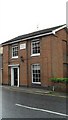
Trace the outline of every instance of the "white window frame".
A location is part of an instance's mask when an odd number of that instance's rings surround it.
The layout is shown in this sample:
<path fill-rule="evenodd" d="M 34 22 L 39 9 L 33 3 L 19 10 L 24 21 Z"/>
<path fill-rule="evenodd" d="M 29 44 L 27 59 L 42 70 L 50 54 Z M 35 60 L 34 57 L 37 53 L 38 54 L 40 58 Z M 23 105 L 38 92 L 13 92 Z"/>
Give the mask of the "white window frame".
<path fill-rule="evenodd" d="M 41 53 L 37 53 L 33 54 L 33 50 L 32 43 L 36 41 L 36 42 L 39 41 L 40 43 L 40 40 L 38 39 L 34 39 L 36 40 L 32 40 L 31 43 L 31 56 L 39 56 L 40 54 Z"/>
<path fill-rule="evenodd" d="M 41 84 L 41 80 L 40 82 L 33 82 L 33 65 L 39 65 L 40 67 L 40 64 L 32 64 L 31 67 L 31 69 L 32 81 L 33 84 Z M 41 74 L 41 73 L 40 72 L 40 74 Z"/>
<path fill-rule="evenodd" d="M 12 58 L 18 58 L 18 54 L 17 56 L 13 56 L 13 49 L 14 47 L 18 47 L 18 45 L 14 45 L 13 47 L 12 45 Z"/>

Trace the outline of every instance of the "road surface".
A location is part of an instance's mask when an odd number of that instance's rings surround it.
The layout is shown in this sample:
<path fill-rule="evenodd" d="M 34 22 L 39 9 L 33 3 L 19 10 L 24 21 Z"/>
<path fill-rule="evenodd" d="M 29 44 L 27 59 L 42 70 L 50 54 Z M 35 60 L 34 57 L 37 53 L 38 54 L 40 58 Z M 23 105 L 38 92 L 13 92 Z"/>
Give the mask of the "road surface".
<path fill-rule="evenodd" d="M 67 116 L 66 109 L 66 98 L 59 97 L 46 95 L 42 95 L 33 93 L 29 93 L 22 91 L 20 91 L 16 90 L 18 91 L 11 89 L 9 89 L 2 87 L 2 118 L 67 118 L 68 114 Z M 1 97 L 1 93 L 0 91 L 0 95 Z M 0 103 L 1 105 L 1 101 Z"/>

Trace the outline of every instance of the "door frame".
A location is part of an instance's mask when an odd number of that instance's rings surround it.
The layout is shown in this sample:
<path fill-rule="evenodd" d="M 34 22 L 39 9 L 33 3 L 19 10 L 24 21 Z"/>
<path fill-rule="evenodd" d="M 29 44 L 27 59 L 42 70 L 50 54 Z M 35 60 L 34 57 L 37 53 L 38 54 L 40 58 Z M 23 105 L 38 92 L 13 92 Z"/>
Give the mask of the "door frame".
<path fill-rule="evenodd" d="M 11 86 L 14 86 L 14 68 L 17 68 L 18 72 L 18 83 L 17 87 L 19 87 L 19 67 L 18 66 L 15 66 L 11 67 Z"/>

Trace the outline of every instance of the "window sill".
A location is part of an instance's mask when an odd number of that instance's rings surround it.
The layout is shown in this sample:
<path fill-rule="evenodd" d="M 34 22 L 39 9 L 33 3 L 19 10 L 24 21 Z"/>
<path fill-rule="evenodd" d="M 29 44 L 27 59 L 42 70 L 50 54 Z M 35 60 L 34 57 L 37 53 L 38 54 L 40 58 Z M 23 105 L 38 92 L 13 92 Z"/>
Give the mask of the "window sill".
<path fill-rule="evenodd" d="M 16 57 L 12 57 L 11 59 L 17 59 L 18 57 L 17 55 Z"/>
<path fill-rule="evenodd" d="M 32 54 L 31 57 L 36 56 L 40 56 L 40 53 L 36 54 Z"/>
<path fill-rule="evenodd" d="M 41 84 L 41 82 L 32 82 L 32 84 Z"/>

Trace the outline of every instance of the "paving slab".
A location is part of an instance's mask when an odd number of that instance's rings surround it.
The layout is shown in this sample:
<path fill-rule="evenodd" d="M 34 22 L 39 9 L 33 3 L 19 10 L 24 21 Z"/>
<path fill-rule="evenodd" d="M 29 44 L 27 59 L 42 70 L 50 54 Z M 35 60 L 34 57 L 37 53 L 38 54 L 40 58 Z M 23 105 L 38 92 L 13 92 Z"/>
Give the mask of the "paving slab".
<path fill-rule="evenodd" d="M 21 92 L 25 92 L 35 94 L 48 95 L 60 97 L 68 98 L 68 93 L 60 92 L 59 92 L 48 90 L 41 88 L 36 88 L 26 87 L 22 87 L 8 86 L 1 86 L 3 87 L 10 90 Z"/>

